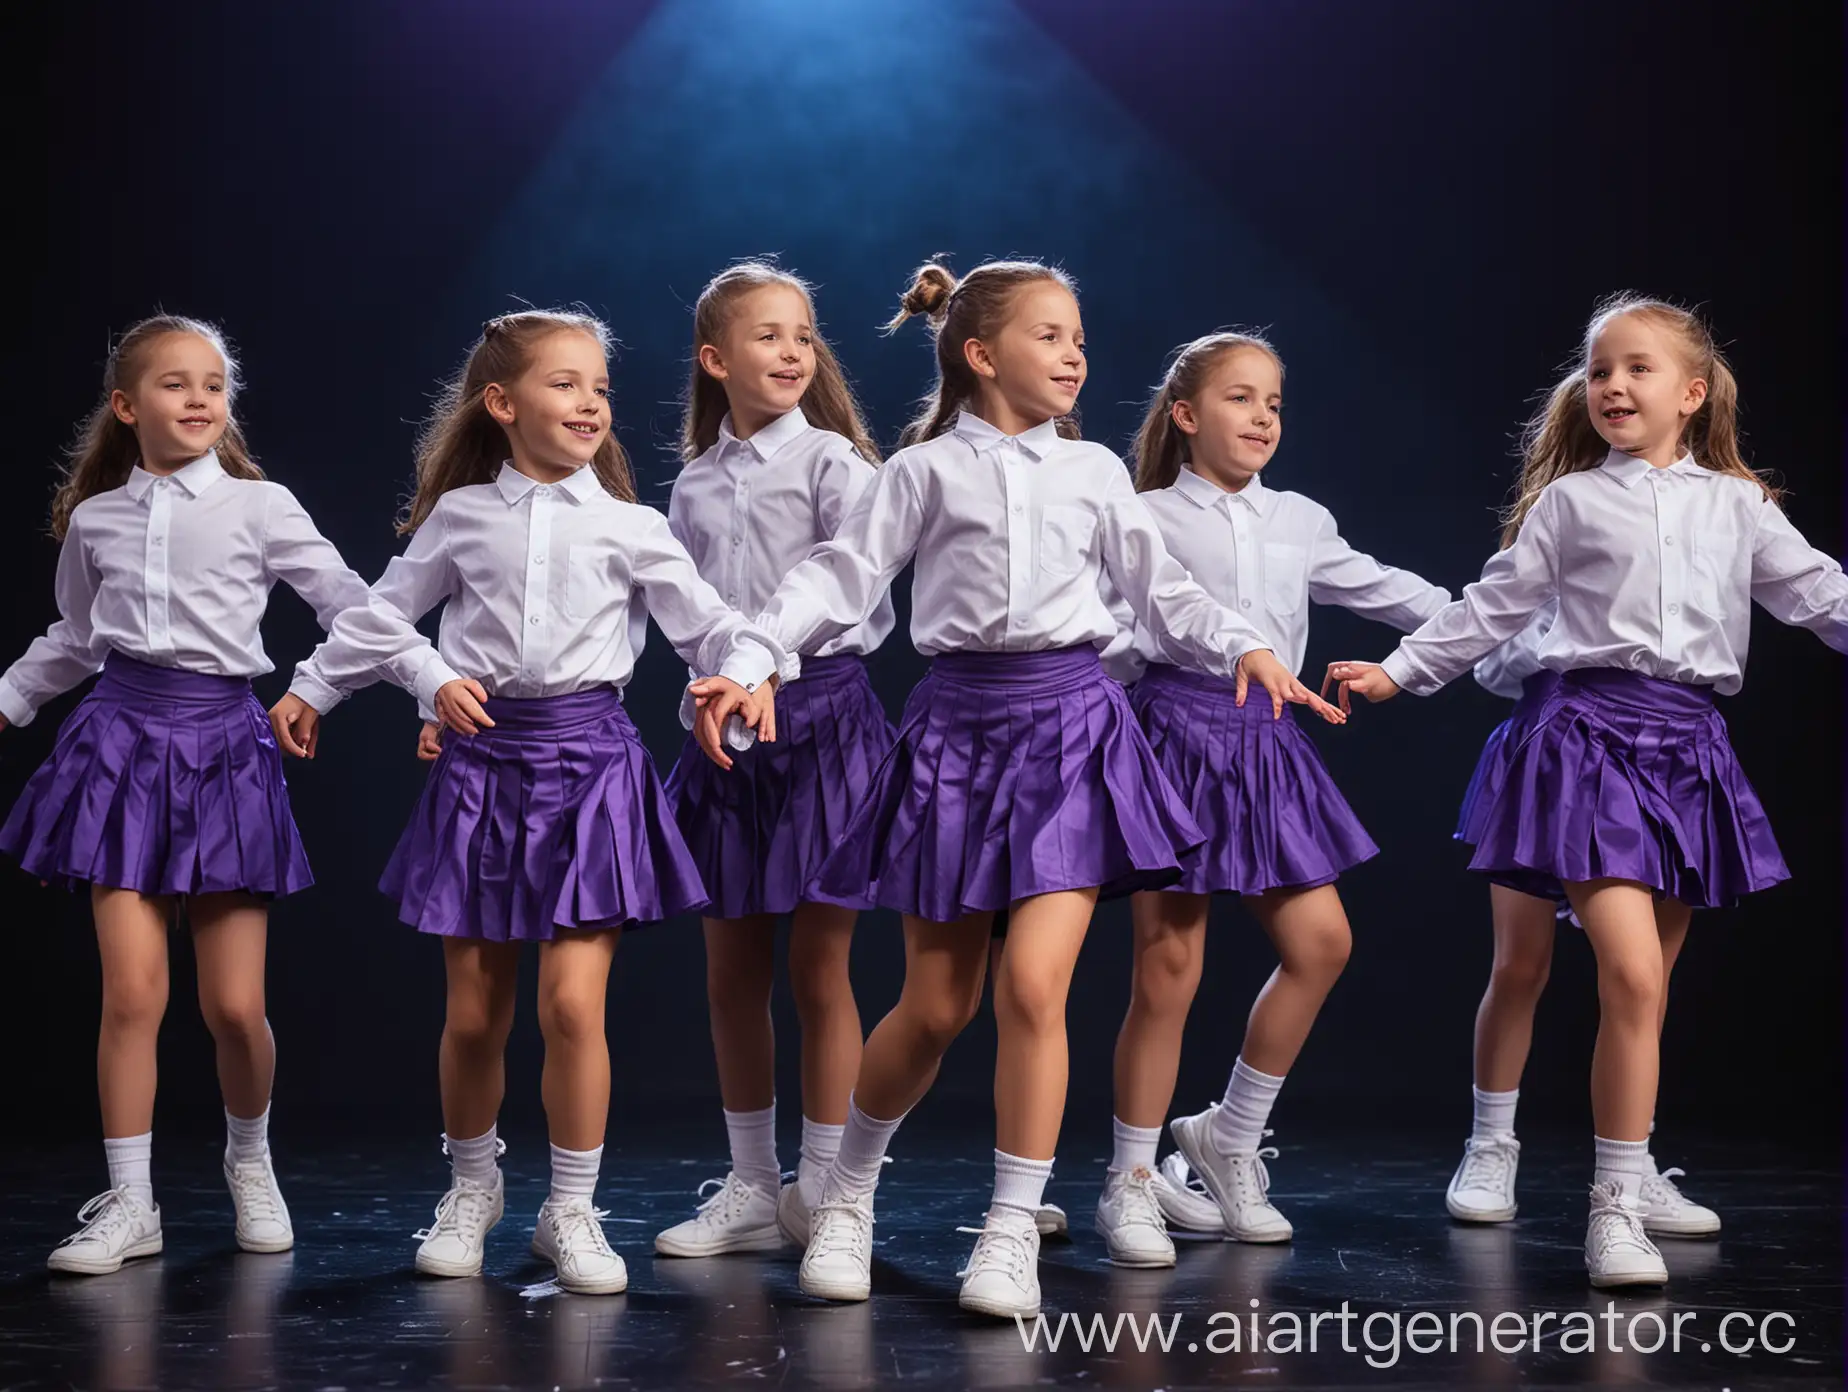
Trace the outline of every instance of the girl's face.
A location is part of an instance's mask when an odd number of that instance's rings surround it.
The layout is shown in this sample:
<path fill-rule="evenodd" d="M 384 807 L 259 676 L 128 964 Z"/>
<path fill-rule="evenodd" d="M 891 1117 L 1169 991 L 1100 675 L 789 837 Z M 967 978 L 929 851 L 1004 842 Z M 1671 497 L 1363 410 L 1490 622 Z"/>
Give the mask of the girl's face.
<path fill-rule="evenodd" d="M 990 340 L 970 339 L 964 346 L 965 357 L 979 378 L 1026 427 L 1071 413 L 1087 375 L 1083 328 L 1076 298 L 1056 281 L 1044 280 L 1022 286 L 1013 296 L 1007 319 Z"/>
<path fill-rule="evenodd" d="M 1707 397 L 1707 382 L 1689 373 L 1675 335 L 1644 315 L 1624 314 L 1609 321 L 1593 338 L 1586 368 L 1587 404 L 1594 427 L 1610 446 L 1631 455 L 1645 455 L 1658 450 L 1674 450 L 1687 423 Z"/>
<path fill-rule="evenodd" d="M 1276 359 L 1259 348 L 1238 347 L 1222 353 L 1191 400 L 1176 401 L 1171 411 L 1175 425 L 1189 438 L 1187 451 L 1196 471 L 1224 485 L 1240 487 L 1258 474 L 1272 458 L 1281 437 L 1282 371 Z"/>
<path fill-rule="evenodd" d="M 706 372 L 723 384 L 736 428 L 754 430 L 797 407 L 815 373 L 815 336 L 808 298 L 792 286 L 772 284 L 753 289 L 733 302 L 721 343 L 701 345 L 698 359 Z"/>
<path fill-rule="evenodd" d="M 487 410 L 508 434 L 516 464 L 569 471 L 590 463 L 610 431 L 609 382 L 605 352 L 593 337 L 576 330 L 564 329 L 550 334 L 534 343 L 528 368 L 512 382 L 489 384 L 484 397 Z"/>
<path fill-rule="evenodd" d="M 228 420 L 228 381 L 225 360 L 216 346 L 195 333 L 174 332 L 162 335 L 141 349 L 138 373 L 129 385 L 112 392 L 111 405 L 117 417 L 135 431 L 144 467 L 157 472 L 175 468 L 212 450 L 223 436 Z"/>

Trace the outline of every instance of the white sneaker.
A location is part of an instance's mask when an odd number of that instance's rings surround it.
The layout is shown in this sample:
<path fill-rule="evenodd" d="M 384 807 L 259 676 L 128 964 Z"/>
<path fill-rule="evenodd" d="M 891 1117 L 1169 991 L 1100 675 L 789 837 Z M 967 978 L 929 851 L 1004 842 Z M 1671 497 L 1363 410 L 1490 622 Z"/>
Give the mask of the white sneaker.
<path fill-rule="evenodd" d="M 125 1189 L 111 1189 L 88 1200 L 78 1214 L 80 1229 L 57 1246 L 47 1261 L 49 1270 L 71 1274 L 100 1275 L 118 1271 L 125 1261 L 161 1253 L 163 1242 L 158 1207 L 147 1207 Z"/>
<path fill-rule="evenodd" d="M 1096 1231 L 1104 1238 L 1109 1260 L 1116 1265 L 1137 1268 L 1162 1268 L 1175 1266 L 1176 1255 L 1155 1190 L 1157 1178 L 1147 1167 L 1139 1166 L 1129 1172 L 1109 1170 L 1098 1202 L 1094 1224 Z"/>
<path fill-rule="evenodd" d="M 807 1249 L 810 1233 L 810 1210 L 802 1197 L 800 1180 L 782 1184 L 776 1204 L 776 1223 L 784 1239 L 798 1248 Z"/>
<path fill-rule="evenodd" d="M 1042 1238 L 1050 1237 L 1069 1238 L 1069 1217 L 1059 1205 L 1051 1203 L 1042 1203 L 1035 1212 L 1035 1227 Z"/>
<path fill-rule="evenodd" d="M 731 1171 L 723 1180 L 706 1180 L 697 1191 L 704 1200 L 695 1216 L 656 1235 L 655 1252 L 672 1257 L 704 1257 L 728 1253 L 774 1251 L 784 1245 L 778 1221 L 779 1195 L 768 1194 Z M 719 1186 L 709 1197 L 705 1197 L 709 1186 Z"/>
<path fill-rule="evenodd" d="M 258 1158 L 225 1164 L 224 1171 L 235 1209 L 235 1235 L 239 1248 L 251 1253 L 280 1253 L 292 1248 L 294 1241 L 290 1214 L 277 1186 L 270 1154 L 266 1151 Z"/>
<path fill-rule="evenodd" d="M 1592 1185 L 1590 1214 L 1584 1254 L 1592 1285 L 1599 1289 L 1637 1285 L 1665 1285 L 1668 1275 L 1660 1252 L 1648 1238 L 1641 1221 L 1641 1204 L 1625 1201 L 1615 1184 Z"/>
<path fill-rule="evenodd" d="M 799 1287 L 806 1294 L 821 1299 L 850 1302 L 863 1301 L 870 1297 L 870 1271 L 873 1228 L 873 1194 L 848 1198 L 830 1178 L 820 1200 L 809 1212 L 810 1237 L 799 1268 Z"/>
<path fill-rule="evenodd" d="M 1185 1156 L 1177 1150 L 1169 1153 L 1159 1165 L 1154 1190 L 1170 1231 L 1177 1231 L 1224 1237 L 1224 1219 L 1217 1203 L 1188 1164 Z"/>
<path fill-rule="evenodd" d="M 1265 1243 L 1290 1241 L 1294 1233 L 1290 1222 L 1268 1202 L 1268 1172 L 1263 1160 L 1278 1156 L 1275 1146 L 1229 1154 L 1220 1152 L 1212 1130 L 1219 1103 L 1212 1104 L 1202 1113 L 1173 1120 L 1169 1130 L 1191 1167 L 1220 1208 L 1227 1236 L 1239 1242 Z"/>
<path fill-rule="evenodd" d="M 1473 1136 L 1466 1140 L 1465 1153 L 1446 1191 L 1446 1207 L 1452 1217 L 1464 1222 L 1495 1223 L 1510 1221 L 1516 1216 L 1515 1184 L 1520 1146 L 1512 1135 L 1494 1135 L 1480 1138 Z"/>
<path fill-rule="evenodd" d="M 588 1198 L 560 1201 L 547 1200 L 541 1207 L 531 1247 L 533 1254 L 555 1265 L 558 1286 L 574 1294 L 607 1295 L 622 1293 L 628 1285 L 624 1260 L 611 1249 L 600 1221 L 608 1213 L 595 1209 Z"/>
<path fill-rule="evenodd" d="M 963 1279 L 957 1304 L 964 1310 L 1004 1319 L 1038 1314 L 1042 1301 L 1037 1269 L 1041 1237 L 1034 1219 L 1017 1211 L 990 1211 L 981 1229 L 959 1227 L 958 1232 L 978 1234 L 969 1262 L 958 1274 Z"/>
<path fill-rule="evenodd" d="M 1649 1234 L 1661 1236 L 1699 1237 L 1717 1234 L 1721 1229 L 1721 1219 L 1714 1210 L 1689 1201 L 1672 1181 L 1673 1177 L 1685 1175 L 1679 1167 L 1672 1167 L 1644 1178 L 1641 1191 L 1643 1228 Z"/>
<path fill-rule="evenodd" d="M 504 1178 L 497 1168 L 492 1185 L 485 1185 L 468 1178 L 458 1178 L 436 1207 L 434 1223 L 412 1235 L 420 1244 L 414 1261 L 415 1269 L 428 1275 L 452 1278 L 476 1276 L 482 1270 L 486 1234 L 500 1221 L 504 1210 Z"/>

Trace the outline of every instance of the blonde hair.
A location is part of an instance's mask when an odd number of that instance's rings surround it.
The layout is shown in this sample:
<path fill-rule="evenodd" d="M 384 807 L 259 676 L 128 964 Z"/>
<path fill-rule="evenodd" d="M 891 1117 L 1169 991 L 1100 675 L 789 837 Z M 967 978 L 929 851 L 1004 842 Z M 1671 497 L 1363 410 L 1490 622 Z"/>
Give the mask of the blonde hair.
<path fill-rule="evenodd" d="M 1221 360 L 1240 348 L 1262 351 L 1275 362 L 1281 379 L 1286 369 L 1274 345 L 1258 334 L 1239 331 L 1220 331 L 1194 339 L 1176 351 L 1154 393 L 1132 446 L 1131 457 L 1135 465 L 1135 485 L 1138 492 L 1173 486 L 1187 457 L 1186 435 L 1172 419 L 1175 402 L 1194 401 Z"/>
<path fill-rule="evenodd" d="M 964 356 L 963 345 L 970 339 L 991 339 L 1005 321 L 1016 293 L 1032 283 L 1051 281 L 1076 296 L 1076 284 L 1063 269 L 1028 260 L 1001 260 L 980 264 L 959 280 L 941 261 L 928 262 L 917 270 L 895 316 L 883 327 L 889 334 L 914 315 L 925 317 L 936 346 L 937 380 L 899 439 L 902 446 L 933 439 L 950 427 L 957 413 L 977 398 L 977 377 Z M 1058 435 L 1072 439 L 1081 438 L 1076 412 L 1057 418 Z"/>
<path fill-rule="evenodd" d="M 700 348 L 720 341 L 741 298 L 754 290 L 776 286 L 790 289 L 802 296 L 814 328 L 813 288 L 804 280 L 764 259 L 750 259 L 730 266 L 708 281 L 695 304 L 693 358 L 681 432 L 680 457 L 689 463 L 714 445 L 729 405 L 723 384 L 709 374 L 699 362 Z M 877 465 L 881 457 L 852 391 L 831 348 L 816 329 L 812 341 L 815 358 L 815 371 L 799 403 L 809 423 L 845 437 L 865 461 Z"/>
<path fill-rule="evenodd" d="M 1597 307 L 1587 327 L 1577 358 L 1526 424 L 1521 436 L 1521 465 L 1513 502 L 1503 513 L 1502 546 L 1510 546 L 1542 491 L 1556 479 L 1599 466 L 1611 448 L 1598 433 L 1589 409 L 1586 371 L 1591 348 L 1598 335 L 1616 318 L 1635 315 L 1671 332 L 1680 347 L 1684 368 L 1707 383 L 1707 397 L 1684 425 L 1681 444 L 1698 464 L 1716 472 L 1752 480 L 1773 503 L 1781 501 L 1781 490 L 1745 462 L 1739 446 L 1737 382 L 1707 323 L 1697 313 L 1666 301 L 1625 292 L 1609 297 Z"/>
<path fill-rule="evenodd" d="M 111 400 L 115 391 L 133 388 L 147 369 L 146 353 L 161 338 L 182 333 L 199 337 L 212 346 L 225 363 L 226 427 L 215 448 L 220 465 L 232 478 L 261 479 L 264 475 L 251 456 L 242 430 L 233 413 L 236 394 L 241 385 L 237 364 L 221 331 L 214 324 L 184 316 L 162 313 L 136 322 L 111 347 L 105 365 L 101 398 L 79 426 L 51 504 L 51 532 L 60 541 L 67 535 L 73 511 L 86 499 L 124 484 L 141 453 L 135 430 L 117 417 Z"/>
<path fill-rule="evenodd" d="M 609 330 L 600 319 L 577 310 L 519 310 L 486 322 L 461 371 L 442 388 L 436 407 L 420 433 L 416 447 L 416 490 L 397 526 L 401 535 L 413 532 L 426 520 L 442 495 L 457 488 L 493 481 L 508 453 L 509 437 L 485 406 L 485 391 L 491 384 L 512 382 L 530 368 L 535 345 L 553 334 L 569 330 L 590 336 L 607 355 L 613 343 Z M 637 500 L 629 460 L 611 429 L 588 464 L 607 493 L 624 502 Z"/>

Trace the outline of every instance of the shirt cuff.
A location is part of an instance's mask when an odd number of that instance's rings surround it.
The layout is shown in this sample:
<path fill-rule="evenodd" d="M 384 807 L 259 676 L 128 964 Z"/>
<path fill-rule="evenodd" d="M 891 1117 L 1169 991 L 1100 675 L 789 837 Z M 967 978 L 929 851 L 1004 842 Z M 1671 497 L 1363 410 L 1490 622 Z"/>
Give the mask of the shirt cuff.
<path fill-rule="evenodd" d="M 36 709 L 18 690 L 11 682 L 0 678 L 0 712 L 11 726 L 22 727 L 30 724 L 36 716 Z"/>
<path fill-rule="evenodd" d="M 1445 684 L 1440 681 L 1435 681 L 1419 671 L 1401 647 L 1394 650 L 1381 664 L 1384 671 L 1400 688 L 1416 695 L 1431 695 Z"/>
<path fill-rule="evenodd" d="M 324 715 L 329 713 L 345 699 L 345 695 L 304 667 L 299 665 L 289 688 L 290 694 L 305 702 L 319 714 Z"/>
<path fill-rule="evenodd" d="M 755 641 L 738 642 L 718 673 L 752 693 L 772 675 L 778 676 L 780 681 L 793 680 L 795 675 L 799 675 L 799 661 L 794 654 L 787 654 L 785 662 L 779 663 L 777 654 Z M 790 674 L 787 669 L 793 666 L 795 674 Z"/>
<path fill-rule="evenodd" d="M 411 687 L 420 709 L 434 711 L 437 692 L 448 683 L 464 679 L 438 655 L 433 655 L 418 672 L 414 678 Z"/>

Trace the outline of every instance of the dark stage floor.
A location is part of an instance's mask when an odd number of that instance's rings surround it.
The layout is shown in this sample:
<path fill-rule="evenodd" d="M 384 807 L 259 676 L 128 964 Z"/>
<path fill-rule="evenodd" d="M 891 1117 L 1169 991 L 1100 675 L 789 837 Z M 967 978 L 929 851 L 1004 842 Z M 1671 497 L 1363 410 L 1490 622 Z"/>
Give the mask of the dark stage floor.
<path fill-rule="evenodd" d="M 285 1151 L 279 1171 L 296 1220 L 297 1250 L 277 1258 L 237 1254 L 213 1145 L 166 1143 L 156 1156 L 167 1251 L 106 1278 L 50 1278 L 43 1259 L 102 1180 L 96 1148 L 9 1149 L 2 1168 L 10 1201 L 0 1219 L 0 1388 L 687 1388 L 727 1382 L 793 1388 L 1093 1386 L 1134 1388 L 1693 1385 L 1716 1389 L 1842 1385 L 1842 1261 L 1839 1157 L 1717 1142 L 1686 1145 L 1672 1158 L 1700 1166 L 1686 1188 L 1727 1220 L 1720 1241 L 1662 1243 L 1673 1282 L 1666 1293 L 1611 1297 L 1590 1291 L 1581 1264 L 1588 1145 L 1572 1139 L 1525 1138 L 1519 1222 L 1499 1228 L 1462 1228 L 1445 1218 L 1441 1195 L 1461 1135 L 1369 1137 L 1360 1148 L 1327 1138 L 1293 1144 L 1274 1165 L 1274 1196 L 1298 1229 L 1290 1247 L 1189 1243 L 1170 1273 L 1112 1269 L 1088 1223 L 1102 1166 L 1098 1146 L 1072 1147 L 1049 1194 L 1074 1214 L 1075 1241 L 1048 1244 L 1042 1274 L 1048 1317 L 1134 1317 L 1149 1346 L 1139 1350 L 1126 1321 L 1111 1353 L 1097 1337 L 1087 1353 L 1068 1324 L 1056 1351 L 1025 1349 L 1021 1331 L 960 1314 L 955 1273 L 971 1241 L 953 1228 L 977 1220 L 987 1194 L 986 1141 L 957 1148 L 920 1127 L 907 1133 L 883 1183 L 873 1302 L 844 1308 L 810 1303 L 796 1290 L 796 1254 L 676 1262 L 652 1257 L 653 1232 L 690 1212 L 696 1183 L 721 1165 L 672 1159 L 658 1141 L 608 1155 L 599 1200 L 632 1279 L 625 1297 L 560 1295 L 525 1248 L 542 1190 L 543 1145 L 517 1141 L 509 1158 L 508 1216 L 490 1240 L 486 1278 L 445 1283 L 413 1275 L 411 1232 L 427 1222 L 446 1175 L 434 1145 Z M 1448 1351 L 1452 1314 L 1520 1315 L 1502 1328 L 1505 1353 L 1477 1350 L 1473 1324 L 1455 1324 L 1463 1352 Z M 1271 1349 L 1253 1352 L 1248 1323 L 1254 1307 Z M 1312 1354 L 1305 1333 L 1315 1312 L 1330 1313 Z M 1304 1351 L 1290 1351 L 1288 1311 L 1301 1318 Z M 1595 1316 L 1595 1350 L 1570 1352 L 1586 1339 L 1584 1314 Z M 1151 1314 L 1172 1339 L 1166 1353 L 1148 1333 Z M 1240 1351 L 1233 1339 L 1221 1312 L 1240 1316 Z M 1344 1352 L 1339 1312 L 1354 1311 Z"/>

